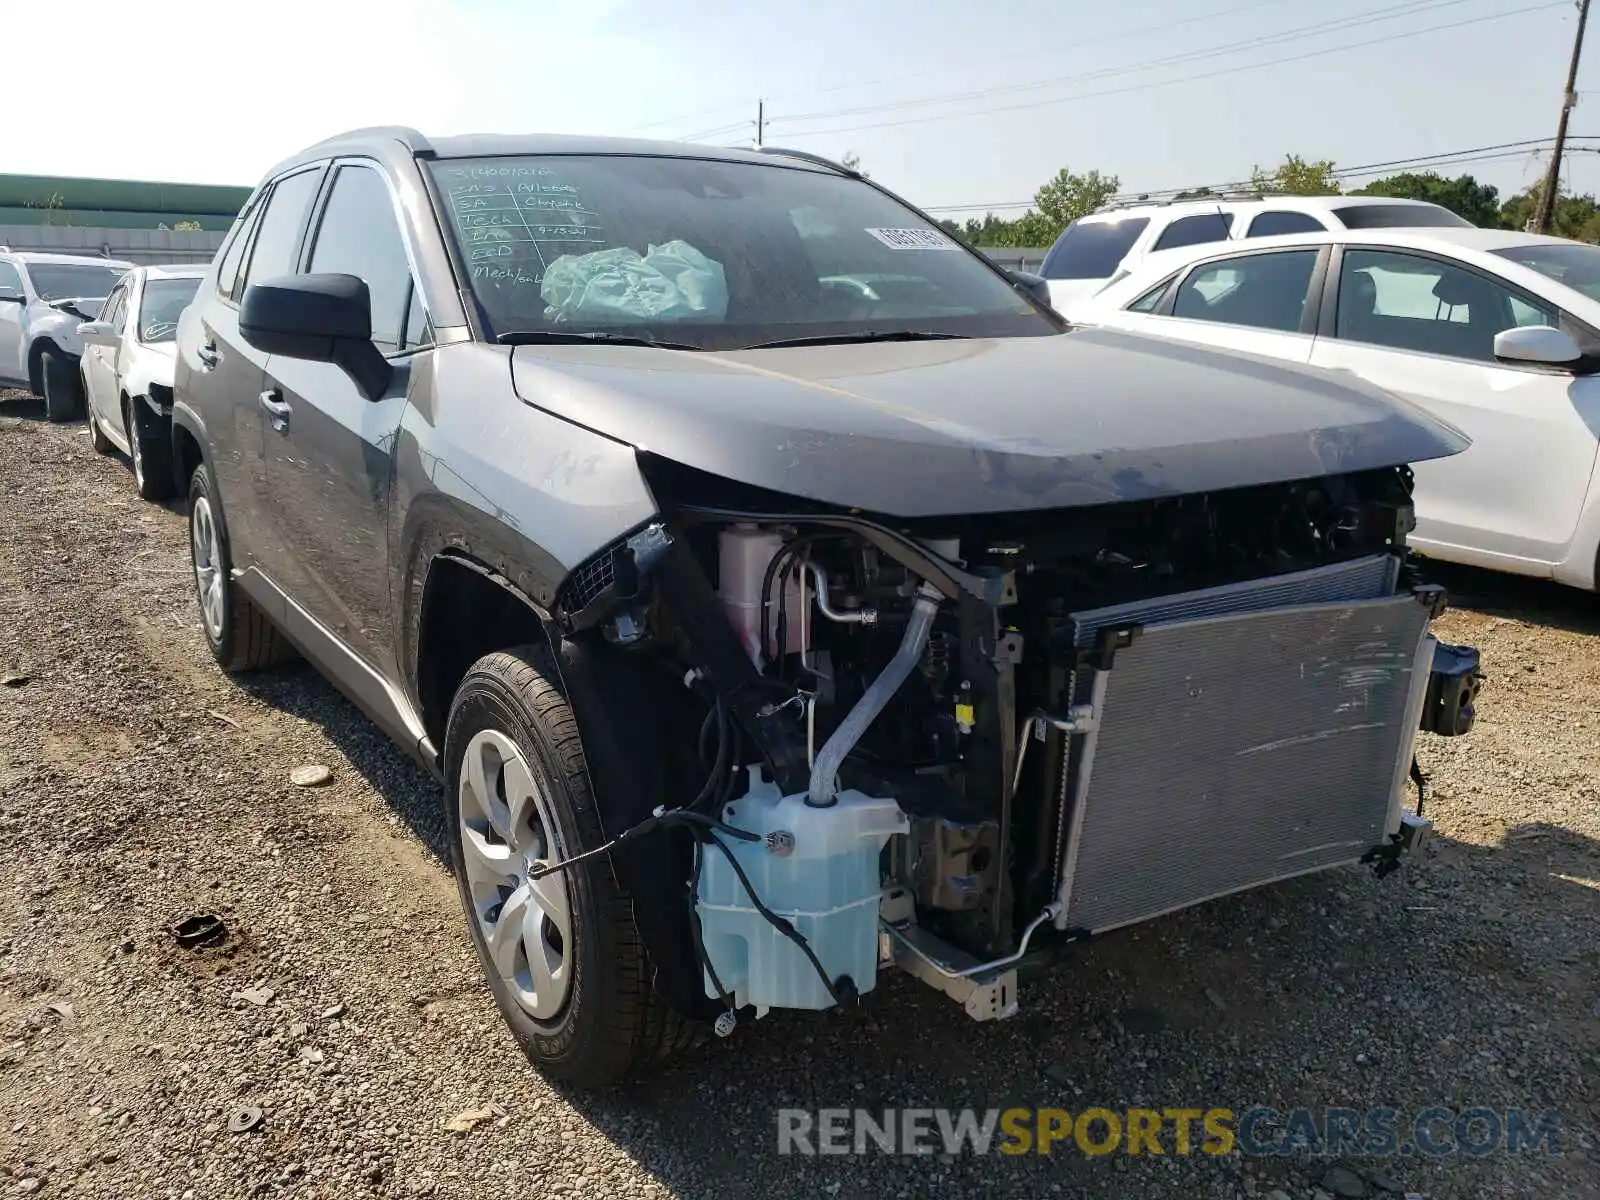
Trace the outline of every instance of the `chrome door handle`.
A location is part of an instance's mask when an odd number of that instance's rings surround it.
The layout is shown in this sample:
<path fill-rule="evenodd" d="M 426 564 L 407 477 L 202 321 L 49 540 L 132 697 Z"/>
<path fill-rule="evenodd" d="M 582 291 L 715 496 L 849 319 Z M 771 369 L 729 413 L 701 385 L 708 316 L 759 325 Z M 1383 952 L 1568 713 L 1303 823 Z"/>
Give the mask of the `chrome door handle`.
<path fill-rule="evenodd" d="M 273 429 L 280 433 L 288 433 L 292 408 L 282 397 L 281 392 L 276 389 L 267 389 L 260 393 L 258 399 L 260 407 L 268 416 Z"/>
<path fill-rule="evenodd" d="M 195 352 L 203 370 L 209 371 L 214 369 L 220 364 L 221 356 L 213 342 L 206 342 L 199 346 Z"/>

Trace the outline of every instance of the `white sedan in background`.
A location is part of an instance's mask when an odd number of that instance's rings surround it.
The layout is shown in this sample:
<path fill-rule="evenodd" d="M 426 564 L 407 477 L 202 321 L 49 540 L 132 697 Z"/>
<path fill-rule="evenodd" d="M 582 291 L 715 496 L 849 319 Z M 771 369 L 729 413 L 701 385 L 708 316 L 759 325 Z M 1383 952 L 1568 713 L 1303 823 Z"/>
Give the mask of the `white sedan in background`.
<path fill-rule="evenodd" d="M 1596 589 L 1600 581 L 1600 246 L 1515 232 L 1464 228 L 1336 231 L 1202 246 L 1150 256 L 1127 277 L 1107 288 L 1079 313 L 1080 321 L 1349 372 L 1419 405 L 1468 434 L 1473 446 L 1462 454 L 1415 466 L 1417 529 L 1408 542 L 1424 555 Z"/>
<path fill-rule="evenodd" d="M 80 362 L 88 426 L 94 448 L 103 455 L 115 447 L 130 455 L 139 496 L 152 500 L 168 499 L 175 487 L 172 464 L 171 415 L 176 333 L 179 316 L 192 300 L 208 269 L 207 265 L 170 267 L 138 267 L 124 275 L 104 301 L 100 319 L 77 328 L 85 348 Z"/>

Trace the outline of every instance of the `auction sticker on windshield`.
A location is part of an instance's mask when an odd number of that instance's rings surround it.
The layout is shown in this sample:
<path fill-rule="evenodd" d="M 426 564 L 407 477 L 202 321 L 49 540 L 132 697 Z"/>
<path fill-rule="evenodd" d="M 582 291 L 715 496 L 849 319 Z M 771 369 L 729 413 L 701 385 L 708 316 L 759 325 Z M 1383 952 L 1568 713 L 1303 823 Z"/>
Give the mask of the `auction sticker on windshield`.
<path fill-rule="evenodd" d="M 937 230 L 925 228 L 867 228 L 867 232 L 889 248 L 898 250 L 915 249 L 958 250 L 960 246 Z"/>

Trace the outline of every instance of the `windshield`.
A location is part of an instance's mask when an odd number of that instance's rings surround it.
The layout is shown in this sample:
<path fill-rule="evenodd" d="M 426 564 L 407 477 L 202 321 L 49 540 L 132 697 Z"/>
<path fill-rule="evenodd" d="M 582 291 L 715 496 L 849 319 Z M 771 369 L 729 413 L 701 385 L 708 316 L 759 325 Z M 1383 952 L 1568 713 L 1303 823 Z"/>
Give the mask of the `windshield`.
<path fill-rule="evenodd" d="M 1347 229 L 1416 228 L 1471 228 L 1471 223 L 1450 210 L 1433 204 L 1371 204 L 1347 206 L 1333 209 L 1333 213 Z"/>
<path fill-rule="evenodd" d="M 91 265 L 28 263 L 27 270 L 35 291 L 41 298 L 48 301 L 66 298 L 105 298 L 126 269 Z"/>
<path fill-rule="evenodd" d="M 1576 291 L 1592 300 L 1600 300 L 1600 246 L 1572 242 L 1535 244 L 1510 247 L 1493 252 L 1500 256 L 1512 260 Z"/>
<path fill-rule="evenodd" d="M 1041 273 L 1047 280 L 1104 279 L 1115 273 L 1125 255 L 1150 222 L 1146 217 L 1117 220 L 1078 221 L 1068 226 L 1048 253 L 1041 268 Z"/>
<path fill-rule="evenodd" d="M 148 343 L 170 342 L 174 340 L 180 315 L 193 299 L 201 279 L 195 278 L 148 279 L 144 287 L 139 318 L 138 340 Z"/>
<path fill-rule="evenodd" d="M 797 338 L 857 338 L 908 332 L 977 337 L 1050 334 L 1060 329 L 974 253 L 864 181 L 808 167 L 637 156 L 520 156 L 431 162 L 444 210 L 491 336 L 507 340 L 608 331 L 700 349 L 732 349 Z"/>

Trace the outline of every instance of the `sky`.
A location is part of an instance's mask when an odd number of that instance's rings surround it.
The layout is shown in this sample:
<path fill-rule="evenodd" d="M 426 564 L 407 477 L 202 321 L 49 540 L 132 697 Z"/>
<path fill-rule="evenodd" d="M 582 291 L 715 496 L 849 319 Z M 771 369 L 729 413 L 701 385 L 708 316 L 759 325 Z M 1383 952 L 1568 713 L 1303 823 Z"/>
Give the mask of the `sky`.
<path fill-rule="evenodd" d="M 539 131 L 751 142 L 759 99 L 765 102 L 765 142 L 838 157 L 854 153 L 871 176 L 920 205 L 958 217 L 1025 200 L 1061 167 L 1119 175 L 1124 192 L 1230 182 L 1294 153 L 1347 167 L 1551 137 L 1577 17 L 1574 0 L 1096 0 L 815 0 L 783 5 L 707 0 L 688 6 L 621 0 L 81 0 L 66 6 L 3 0 L 11 114 L 0 126 L 0 172 L 252 184 L 279 159 L 340 130 L 372 124 L 408 124 L 430 134 Z M 1469 172 L 1511 194 L 1539 179 L 1544 159 L 1514 147 L 1508 157 L 1441 167 L 1441 174 Z M 1573 153 L 1567 179 L 1578 191 L 1600 191 L 1600 152 Z M 1571 132 L 1600 134 L 1600 90 L 1579 99 Z M 1600 89 L 1600 45 L 1578 81 Z"/>

